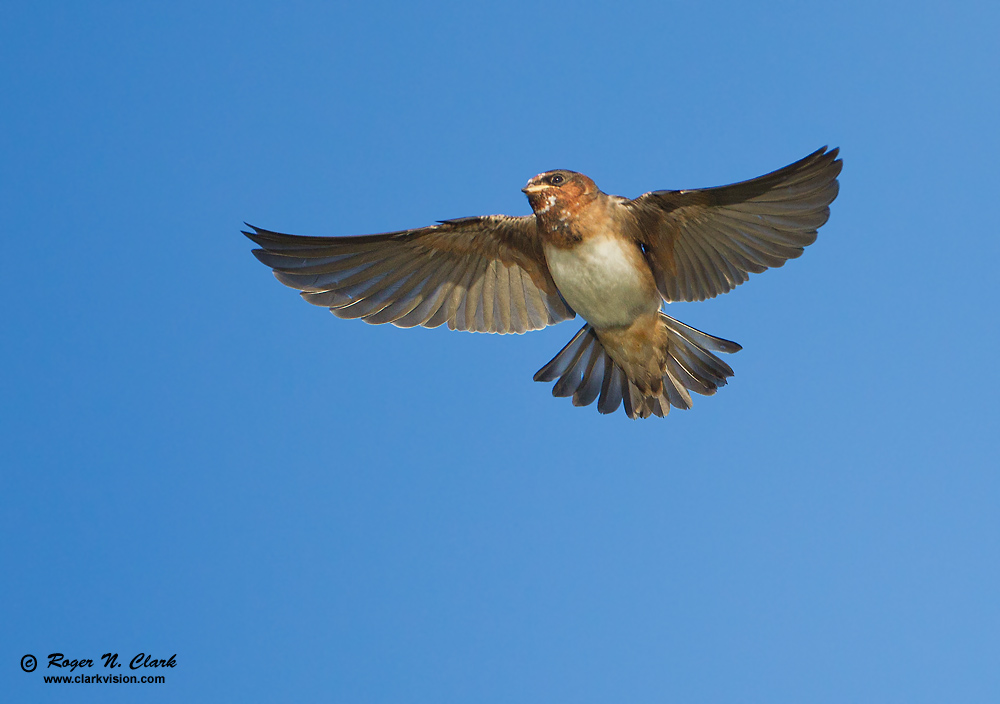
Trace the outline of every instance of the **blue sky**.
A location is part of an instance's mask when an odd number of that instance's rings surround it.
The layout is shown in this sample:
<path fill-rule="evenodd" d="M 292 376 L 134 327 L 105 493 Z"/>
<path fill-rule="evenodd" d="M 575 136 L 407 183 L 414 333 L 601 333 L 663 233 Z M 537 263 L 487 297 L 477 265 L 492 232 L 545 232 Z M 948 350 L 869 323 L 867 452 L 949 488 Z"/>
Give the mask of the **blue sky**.
<path fill-rule="evenodd" d="M 6 3 L 0 15 L 0 205 L 4 226 L 0 514 L 0 643 L 0 687 L 11 701 L 649 702 L 994 702 L 1000 699 L 1000 453 L 997 448 L 997 311 L 998 9 L 989 3 L 672 3 L 172 4 L 92 3 Z M 578 320 L 523 336 L 488 336 L 347 322 L 304 303 L 253 258 L 241 222 L 298 234 L 343 235 L 396 230 L 467 215 L 530 212 L 520 186 L 549 168 L 582 170 L 610 194 L 720 185 L 778 169 L 825 144 L 842 147 L 844 171 L 831 219 L 802 258 L 709 302 L 668 307 L 683 322 L 742 344 L 730 385 L 688 411 L 642 422 L 573 407 L 530 378 L 580 328 Z M 48 653 L 97 659 L 107 651 L 177 657 L 164 685 L 44 685 Z M 27 652 L 43 660 L 31 675 L 17 665 Z"/>

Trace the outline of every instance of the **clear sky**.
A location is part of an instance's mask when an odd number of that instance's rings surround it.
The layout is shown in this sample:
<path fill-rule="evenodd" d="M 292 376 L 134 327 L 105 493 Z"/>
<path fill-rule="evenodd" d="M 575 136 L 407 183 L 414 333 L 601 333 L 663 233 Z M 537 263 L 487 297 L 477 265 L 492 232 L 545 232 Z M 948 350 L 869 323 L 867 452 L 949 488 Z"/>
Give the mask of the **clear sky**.
<path fill-rule="evenodd" d="M 4 701 L 564 702 L 1000 702 L 1000 472 L 997 351 L 1000 21 L 996 3 L 505 3 L 5 3 L 0 11 L 0 204 L 3 222 L 0 520 L 0 688 Z M 664 420 L 633 421 L 574 407 L 530 379 L 580 328 L 578 320 L 519 337 L 365 325 L 305 304 L 251 256 L 241 222 L 297 234 L 344 235 L 396 230 L 467 215 L 530 212 L 520 188 L 535 173 L 558 167 L 586 172 L 609 194 L 713 186 L 758 176 L 827 145 L 841 147 L 845 166 L 831 219 L 804 256 L 709 302 L 668 307 L 683 322 L 742 344 L 729 387 Z M 177 658 L 163 685 L 44 685 L 49 653 L 98 660 L 107 651 Z M 30 652 L 41 664 L 25 674 L 18 661 Z"/>

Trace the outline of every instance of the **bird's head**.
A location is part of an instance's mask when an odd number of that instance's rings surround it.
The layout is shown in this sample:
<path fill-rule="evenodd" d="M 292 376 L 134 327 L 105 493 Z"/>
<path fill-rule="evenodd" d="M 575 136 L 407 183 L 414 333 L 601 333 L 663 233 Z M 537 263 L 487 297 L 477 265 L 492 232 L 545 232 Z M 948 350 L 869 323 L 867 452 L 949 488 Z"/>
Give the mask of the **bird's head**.
<path fill-rule="evenodd" d="M 535 214 L 541 216 L 556 208 L 570 208 L 574 210 L 598 195 L 600 192 L 595 183 L 588 177 L 582 174 L 567 170 L 554 170 L 539 174 L 529 180 L 523 189 Z"/>

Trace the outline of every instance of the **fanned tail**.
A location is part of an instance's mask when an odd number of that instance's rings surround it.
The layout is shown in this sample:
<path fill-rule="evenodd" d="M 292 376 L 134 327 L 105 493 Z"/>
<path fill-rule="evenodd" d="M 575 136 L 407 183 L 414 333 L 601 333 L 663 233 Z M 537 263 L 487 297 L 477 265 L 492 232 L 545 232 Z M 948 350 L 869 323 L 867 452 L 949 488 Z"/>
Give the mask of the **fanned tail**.
<path fill-rule="evenodd" d="M 628 374 L 607 352 L 598 334 L 590 324 L 585 325 L 555 357 L 534 375 L 534 381 L 556 381 L 552 391 L 555 397 L 571 397 L 574 406 L 586 406 L 597 400 L 599 413 L 614 413 L 622 404 L 629 418 L 665 417 L 672 406 L 686 410 L 692 406 L 690 391 L 703 395 L 712 395 L 734 375 L 733 369 L 712 352 L 734 353 L 742 349 L 737 343 L 709 335 L 660 313 L 660 321 L 667 332 L 661 383 L 645 391 Z"/>

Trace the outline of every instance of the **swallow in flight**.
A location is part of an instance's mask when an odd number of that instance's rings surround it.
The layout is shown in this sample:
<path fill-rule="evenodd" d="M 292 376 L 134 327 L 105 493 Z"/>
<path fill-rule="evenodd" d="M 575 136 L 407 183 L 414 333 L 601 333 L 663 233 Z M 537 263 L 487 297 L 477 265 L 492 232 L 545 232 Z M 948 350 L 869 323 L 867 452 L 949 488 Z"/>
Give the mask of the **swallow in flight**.
<path fill-rule="evenodd" d="M 254 227 L 243 233 L 261 247 L 252 252 L 283 284 L 299 290 L 307 302 L 330 309 L 335 316 L 403 327 L 448 325 L 452 330 L 521 334 L 580 315 L 587 323 L 533 379 L 554 384 L 553 396 L 571 397 L 574 405 L 585 406 L 596 401 L 600 413 L 612 413 L 621 405 L 631 419 L 667 415 L 671 406 L 685 410 L 692 406 L 691 392 L 711 396 L 734 372 L 716 353 L 738 352 L 740 345 L 696 330 L 662 313 L 662 302 L 704 300 L 728 292 L 755 274 L 800 256 L 829 217 L 829 205 L 838 196 L 839 150 L 823 148 L 788 166 L 754 179 L 716 188 L 652 191 L 632 199 L 603 193 L 588 176 L 568 170 L 549 171 L 533 177 L 523 189 L 534 214 L 527 216 L 492 215 L 449 220 L 424 228 L 366 236 L 310 237 L 282 234 Z"/>

